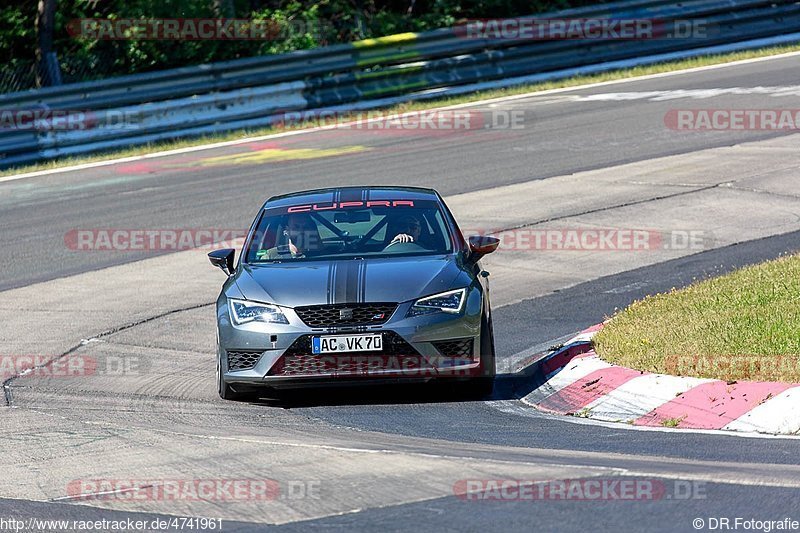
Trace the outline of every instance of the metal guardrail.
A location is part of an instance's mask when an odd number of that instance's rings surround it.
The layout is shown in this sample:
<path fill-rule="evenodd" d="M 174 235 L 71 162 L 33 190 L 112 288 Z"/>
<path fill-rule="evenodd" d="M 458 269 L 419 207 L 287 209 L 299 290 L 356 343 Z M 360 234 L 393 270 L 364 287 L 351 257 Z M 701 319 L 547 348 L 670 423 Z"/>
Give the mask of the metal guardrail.
<path fill-rule="evenodd" d="M 800 32 L 800 2 L 765 0 L 691 0 L 680 2 L 633 0 L 561 11 L 534 18 L 597 18 L 701 21 L 710 31 L 705 37 L 620 41 L 579 40 L 465 39 L 457 27 L 416 34 L 402 34 L 306 51 L 210 64 L 0 95 L 0 111 L 31 109 L 82 110 L 90 117 L 91 128 L 38 130 L 0 129 L 0 167 L 9 167 L 63 156 L 83 154 L 162 140 L 268 126 L 288 112 L 321 109 L 341 111 L 365 109 L 432 94 L 442 89 L 546 73 L 573 72 L 577 68 L 678 52 L 705 51 L 711 47 Z M 120 128 L 120 118 L 135 117 L 139 120 Z"/>

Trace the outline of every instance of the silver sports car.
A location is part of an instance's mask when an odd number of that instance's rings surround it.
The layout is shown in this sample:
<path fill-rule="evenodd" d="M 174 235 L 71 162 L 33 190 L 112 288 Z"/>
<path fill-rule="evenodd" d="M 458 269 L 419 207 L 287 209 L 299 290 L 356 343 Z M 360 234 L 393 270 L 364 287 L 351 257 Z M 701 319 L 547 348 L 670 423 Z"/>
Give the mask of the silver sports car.
<path fill-rule="evenodd" d="M 466 241 L 440 195 L 432 189 L 404 187 L 352 187 L 313 190 L 270 198 L 257 213 L 236 265 L 233 248 L 211 251 L 208 258 L 228 275 L 217 301 L 217 377 L 220 396 L 225 399 L 249 399 L 265 387 L 286 388 L 340 384 L 442 380 L 466 381 L 478 394 L 490 393 L 496 368 L 487 276 L 478 260 L 498 247 L 499 239 L 475 235 Z"/>

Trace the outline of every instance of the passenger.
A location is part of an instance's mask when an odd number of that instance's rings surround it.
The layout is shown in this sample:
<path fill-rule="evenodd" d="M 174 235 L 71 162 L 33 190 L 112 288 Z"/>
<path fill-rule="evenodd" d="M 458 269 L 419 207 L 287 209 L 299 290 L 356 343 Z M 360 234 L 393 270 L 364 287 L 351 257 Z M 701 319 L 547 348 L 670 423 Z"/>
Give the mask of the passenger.
<path fill-rule="evenodd" d="M 316 222 L 307 213 L 288 214 L 286 226 L 282 233 L 286 240 L 286 244 L 265 250 L 260 250 L 257 254 L 258 259 L 300 258 L 306 257 L 307 253 L 312 253 L 321 250 L 322 243 Z"/>

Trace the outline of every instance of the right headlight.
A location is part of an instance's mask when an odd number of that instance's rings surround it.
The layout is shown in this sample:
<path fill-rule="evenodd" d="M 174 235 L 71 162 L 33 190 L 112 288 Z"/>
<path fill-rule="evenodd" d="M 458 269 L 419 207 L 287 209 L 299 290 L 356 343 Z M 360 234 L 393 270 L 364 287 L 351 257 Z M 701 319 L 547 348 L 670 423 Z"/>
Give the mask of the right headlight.
<path fill-rule="evenodd" d="M 406 316 L 410 317 L 440 312 L 451 313 L 459 313 L 462 311 L 466 297 L 466 288 L 463 288 L 444 292 L 418 299 L 414 303 Z"/>
<path fill-rule="evenodd" d="M 285 316 L 278 306 L 263 303 L 234 299 L 229 299 L 229 305 L 231 318 L 235 325 L 240 325 L 255 321 L 270 323 L 288 324 L 289 323 Z"/>

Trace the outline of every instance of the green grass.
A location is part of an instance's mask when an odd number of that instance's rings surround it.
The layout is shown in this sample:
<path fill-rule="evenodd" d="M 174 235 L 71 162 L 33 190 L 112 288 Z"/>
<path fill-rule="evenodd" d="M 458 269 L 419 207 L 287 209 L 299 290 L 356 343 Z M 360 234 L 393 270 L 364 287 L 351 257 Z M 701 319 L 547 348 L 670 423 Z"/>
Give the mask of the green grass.
<path fill-rule="evenodd" d="M 601 82 L 618 80 L 626 78 L 660 73 L 780 54 L 789 52 L 800 51 L 800 44 L 796 44 L 725 54 L 711 55 L 626 69 L 621 69 L 592 75 L 580 76 L 554 81 L 472 93 L 464 95 L 401 104 L 383 109 L 387 113 L 414 111 L 466 103 L 473 101 Z M 141 155 L 156 152 L 271 134 L 314 126 L 314 122 L 310 121 L 294 127 L 272 127 L 239 131 L 223 134 L 159 142 L 87 156 L 62 158 L 33 165 L 0 171 L 0 177 L 16 174 L 58 168 L 73 165 Z"/>
<path fill-rule="evenodd" d="M 674 428 L 678 427 L 682 421 L 683 420 L 682 416 L 681 418 L 670 418 L 662 420 L 661 424 L 663 427 Z"/>
<path fill-rule="evenodd" d="M 600 357 L 611 363 L 651 372 L 721 379 L 726 381 L 749 380 L 800 382 L 800 253 L 741 269 L 723 276 L 694 283 L 686 288 L 646 297 L 617 314 L 594 338 L 595 349 Z"/>

